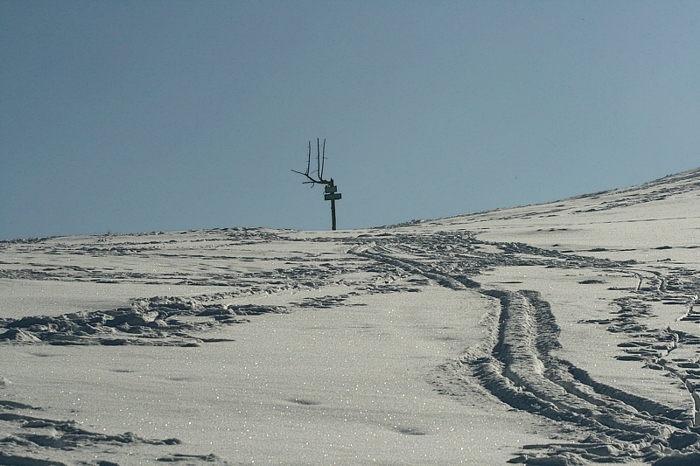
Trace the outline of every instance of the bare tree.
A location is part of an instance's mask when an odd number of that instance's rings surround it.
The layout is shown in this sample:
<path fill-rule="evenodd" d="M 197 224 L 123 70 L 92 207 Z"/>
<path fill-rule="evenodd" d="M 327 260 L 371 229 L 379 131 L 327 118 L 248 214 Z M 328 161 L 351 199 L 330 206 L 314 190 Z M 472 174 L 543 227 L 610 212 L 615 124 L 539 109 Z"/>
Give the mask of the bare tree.
<path fill-rule="evenodd" d="M 341 194 L 337 192 L 337 186 L 335 186 L 333 178 L 328 180 L 324 179 L 325 151 L 326 140 L 324 139 L 322 149 L 319 137 L 317 140 L 316 170 L 312 171 L 311 168 L 312 163 L 311 146 L 311 140 L 308 145 L 307 166 L 306 171 L 303 172 L 295 170 L 291 170 L 308 178 L 302 184 L 311 184 L 311 188 L 316 184 L 321 184 L 325 185 L 324 193 L 325 191 L 324 200 L 331 200 L 332 230 L 336 230 L 336 224 L 335 201 L 341 199 Z"/>

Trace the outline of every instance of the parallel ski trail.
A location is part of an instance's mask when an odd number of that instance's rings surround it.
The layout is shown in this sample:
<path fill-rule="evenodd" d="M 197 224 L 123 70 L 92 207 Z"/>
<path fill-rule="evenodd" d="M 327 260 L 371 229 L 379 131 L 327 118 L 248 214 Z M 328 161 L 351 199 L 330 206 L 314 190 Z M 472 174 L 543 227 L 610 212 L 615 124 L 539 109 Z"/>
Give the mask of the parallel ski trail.
<path fill-rule="evenodd" d="M 515 408 L 559 422 L 572 423 L 582 427 L 591 434 L 585 443 L 570 445 L 541 445 L 524 452 L 512 461 L 530 464 L 543 464 L 556 459 L 557 464 L 576 464 L 581 461 L 614 462 L 637 460 L 652 462 L 669 460 L 667 453 L 674 449 L 692 450 L 683 456 L 694 455 L 700 439 L 694 428 L 694 405 L 689 399 L 688 409 L 675 409 L 658 402 L 597 382 L 584 370 L 552 354 L 553 350 L 560 348 L 559 329 L 549 304 L 535 291 L 524 290 L 512 291 L 482 288 L 472 277 L 481 270 L 502 262 L 516 263 L 520 260 L 537 262 L 531 253 L 526 260 L 514 256 L 481 254 L 465 243 L 456 243 L 450 253 L 431 254 L 434 247 L 445 248 L 444 238 L 431 241 L 422 237 L 421 241 L 366 246 L 355 249 L 354 253 L 400 269 L 409 274 L 418 274 L 452 290 L 478 292 L 498 301 L 498 315 L 492 317 L 492 336 L 478 348 L 471 348 L 453 369 L 461 372 L 503 402 Z M 563 262 L 556 255 L 541 258 L 542 265 Z"/>

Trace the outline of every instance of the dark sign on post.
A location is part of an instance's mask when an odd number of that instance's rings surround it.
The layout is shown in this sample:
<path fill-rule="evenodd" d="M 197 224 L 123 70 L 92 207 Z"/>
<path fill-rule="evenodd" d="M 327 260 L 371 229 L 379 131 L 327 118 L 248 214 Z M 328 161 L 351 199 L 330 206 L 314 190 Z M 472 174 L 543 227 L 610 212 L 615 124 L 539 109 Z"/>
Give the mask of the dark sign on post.
<path fill-rule="evenodd" d="M 333 179 L 331 179 L 329 184 L 325 187 L 324 192 L 324 199 L 331 202 L 332 224 L 332 230 L 335 231 L 336 229 L 336 220 L 335 205 L 335 201 L 341 199 L 341 193 L 337 193 L 337 186 L 334 185 Z"/>

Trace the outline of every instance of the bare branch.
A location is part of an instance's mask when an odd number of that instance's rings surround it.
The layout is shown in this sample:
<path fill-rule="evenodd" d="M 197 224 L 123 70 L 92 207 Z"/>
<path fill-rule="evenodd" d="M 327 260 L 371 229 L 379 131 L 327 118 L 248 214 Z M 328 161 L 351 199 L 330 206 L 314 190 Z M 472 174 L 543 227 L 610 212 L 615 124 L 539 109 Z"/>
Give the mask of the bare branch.
<path fill-rule="evenodd" d="M 308 178 L 310 181 L 301 182 L 304 184 L 314 184 L 319 183 L 319 181 L 314 179 L 306 173 L 303 173 L 299 171 L 295 170 L 292 169 L 291 171 L 302 175 Z"/>
<path fill-rule="evenodd" d="M 306 172 L 305 172 L 308 177 L 310 168 L 311 152 L 311 141 L 309 141 L 308 150 L 307 164 L 307 168 Z"/>
<path fill-rule="evenodd" d="M 327 185 L 332 183 L 332 180 L 327 180 L 323 179 L 323 173 L 325 162 L 325 145 L 326 141 L 324 138 L 323 150 L 321 150 L 320 142 L 320 138 L 317 138 L 317 167 L 315 171 L 316 175 L 316 179 L 312 175 L 311 168 L 311 142 L 309 140 L 307 160 L 307 168 L 305 172 L 294 170 L 290 170 L 306 177 L 309 181 L 302 182 L 305 184 L 311 184 L 312 186 L 316 184 L 323 184 Z"/>
<path fill-rule="evenodd" d="M 319 179 L 323 179 L 323 172 L 325 164 L 325 150 L 326 140 L 324 137 L 323 149 L 321 161 L 320 166 L 320 170 Z"/>

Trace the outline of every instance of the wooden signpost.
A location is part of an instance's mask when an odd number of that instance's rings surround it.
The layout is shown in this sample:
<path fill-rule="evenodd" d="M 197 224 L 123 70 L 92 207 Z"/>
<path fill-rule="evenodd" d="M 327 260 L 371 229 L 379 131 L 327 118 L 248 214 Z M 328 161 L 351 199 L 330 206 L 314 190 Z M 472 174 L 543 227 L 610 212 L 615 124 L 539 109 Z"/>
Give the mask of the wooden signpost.
<path fill-rule="evenodd" d="M 341 199 L 341 193 L 337 193 L 337 186 L 334 185 L 333 179 L 331 179 L 329 184 L 325 187 L 324 192 L 325 192 L 324 197 L 325 200 L 330 200 L 331 202 L 332 226 L 332 230 L 335 231 L 336 229 L 336 218 L 335 201 Z"/>
<path fill-rule="evenodd" d="M 316 177 L 312 176 L 310 169 L 311 165 L 311 141 L 309 141 L 307 163 L 307 170 L 304 172 L 293 170 L 291 171 L 304 175 L 308 180 L 303 184 L 311 184 L 313 188 L 314 184 L 321 184 L 325 185 L 324 194 L 324 199 L 331 201 L 332 230 L 336 231 L 336 218 L 335 201 L 341 199 L 341 194 L 337 192 L 337 187 L 334 183 L 334 179 L 326 180 L 322 177 L 325 163 L 325 138 L 323 145 L 323 150 L 321 151 L 320 139 L 317 138 L 317 170 L 315 171 Z"/>

